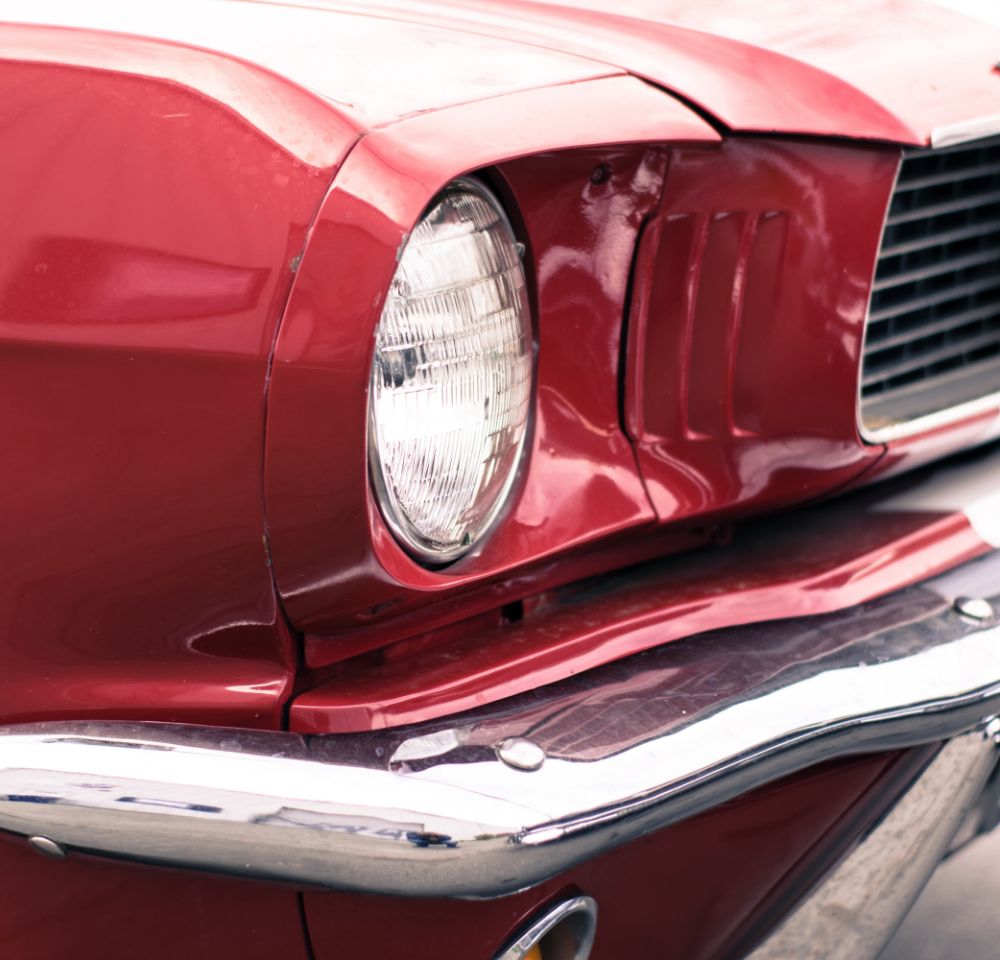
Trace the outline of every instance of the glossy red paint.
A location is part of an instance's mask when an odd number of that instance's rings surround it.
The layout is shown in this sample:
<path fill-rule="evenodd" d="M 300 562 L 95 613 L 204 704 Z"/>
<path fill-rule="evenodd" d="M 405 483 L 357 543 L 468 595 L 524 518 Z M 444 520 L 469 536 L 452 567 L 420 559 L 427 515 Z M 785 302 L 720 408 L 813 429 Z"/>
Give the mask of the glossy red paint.
<path fill-rule="evenodd" d="M 296 654 L 280 625 L 263 541 L 262 430 L 265 377 L 274 330 L 292 281 L 289 261 L 303 249 L 307 227 L 355 131 L 330 106 L 267 72 L 220 56 L 160 43 L 46 28 L 2 26 L 0 44 L 20 58 L 0 60 L 0 209 L 4 210 L 0 242 L 0 438 L 5 567 L 0 589 L 0 716 L 5 722 L 62 717 L 120 716 L 274 727 L 291 683 Z"/>
<path fill-rule="evenodd" d="M 594 579 L 563 592 L 555 591 L 522 620 L 486 628 L 473 620 L 462 634 L 456 626 L 442 643 L 433 637 L 342 664 L 328 681 L 294 699 L 289 716 L 293 729 L 311 733 L 345 732 L 402 725 L 453 714 L 555 682 L 631 654 L 712 629 L 841 610 L 941 572 L 989 550 L 963 514 L 900 512 L 891 502 L 906 482 L 885 485 L 779 519 L 772 518 L 736 527 L 732 544 L 677 556 Z"/>
<path fill-rule="evenodd" d="M 1000 45 L 1000 30 L 916 0 L 847 0 L 837 6 L 766 0 L 748 6 L 739 0 L 627 0 L 610 8 L 604 0 L 574 0 L 570 4 L 528 0 L 272 0 L 261 2 L 122 4 L 101 0 L 7 0 L 3 18 L 133 32 L 215 49 L 259 64 L 332 99 L 364 125 L 379 125 L 406 115 L 500 94 L 612 73 L 630 72 L 678 95 L 732 130 L 777 132 L 913 143 L 926 143 L 934 128 L 996 113 L 999 79 L 991 73 Z M 406 82 L 387 82 L 384 57 L 393 50 L 393 72 Z"/>
<path fill-rule="evenodd" d="M 310 960 L 295 891 L 264 884 L 207 877 L 193 873 L 112 863 L 77 855 L 65 860 L 46 859 L 31 850 L 24 842 L 5 836 L 0 837 L 0 898 L 5 905 L 0 918 L 0 948 L 5 956 L 22 960 L 66 960 L 73 957 L 109 960 L 178 960 L 222 960 L 229 957 L 244 960 Z"/>
<path fill-rule="evenodd" d="M 292 281 L 289 262 L 303 247 L 308 226 L 356 130 L 328 104 L 264 70 L 214 54 L 145 40 L 43 28 L 0 26 L 0 210 L 0 429 L 4 572 L 0 588 L 0 717 L 6 722 L 93 717 L 170 720 L 272 728 L 280 725 L 298 654 L 277 610 L 263 539 L 262 455 L 265 378 L 275 327 Z M 294 891 L 107 864 L 48 861 L 7 839 L 0 844 L 1 953 L 27 960 L 74 957 L 308 957 Z"/>
<path fill-rule="evenodd" d="M 444 593 L 427 606 L 419 606 L 398 616 L 374 617 L 368 623 L 327 634 L 306 634 L 304 640 L 305 665 L 311 671 L 301 679 L 305 686 L 314 686 L 326 678 L 324 668 L 379 648 L 397 645 L 399 641 L 422 644 L 432 635 L 438 638 L 445 632 L 454 637 L 468 631 L 467 622 L 474 618 L 491 621 L 493 625 L 506 620 L 505 605 L 512 604 L 514 612 L 527 596 L 529 605 L 549 591 L 614 570 L 702 546 L 724 533 L 714 528 L 695 527 L 691 530 L 649 526 L 610 538 L 606 541 L 581 547 L 569 554 L 556 556 L 520 568 L 499 578 L 470 584 L 459 590 Z"/>
<path fill-rule="evenodd" d="M 283 78 L 285 87 L 315 94 L 314 109 L 321 103 L 359 129 L 372 129 L 411 115 L 516 92 L 627 72 L 600 62 L 489 35 L 463 33 L 439 15 L 420 24 L 381 14 L 366 3 L 353 11 L 333 12 L 316 5 L 244 0 L 145 0 L 141 3 L 122 3 L 117 0 L 5 0 L 0 19 L 130 34 L 213 51 L 225 56 L 230 98 L 241 102 L 253 87 L 235 73 L 235 62 L 250 64 Z M 290 141 L 302 137 L 316 149 L 337 148 L 337 136 L 323 137 L 322 127 L 297 128 L 282 116 L 288 92 L 278 95 L 272 86 L 269 97 L 248 99 L 266 103 Z M 192 68 L 183 78 L 198 77 L 203 84 L 205 75 Z M 390 68 L 386 51 L 392 51 Z"/>
<path fill-rule="evenodd" d="M 793 123 L 803 125 L 800 132 L 839 135 L 829 123 L 835 116 L 852 135 L 884 140 L 927 143 L 934 128 L 997 113 L 999 78 L 991 73 L 1000 47 L 1000 29 L 921 0 L 848 0 L 832 5 L 774 0 L 751 4 L 736 0 L 628 0 L 614 11 L 630 18 L 621 32 L 629 37 L 643 33 L 652 23 L 666 32 L 678 25 L 714 39 L 722 38 L 751 46 L 749 51 L 732 48 L 728 64 L 754 58 L 761 49 L 810 66 L 816 71 L 798 91 L 774 90 L 777 64 L 760 62 L 754 70 L 759 87 L 733 83 L 724 95 L 729 109 L 719 117 L 736 116 L 733 127 L 767 129 L 750 117 L 771 107 L 776 115 L 766 119 L 778 129 L 791 131 Z M 678 78 L 674 64 L 663 60 L 643 67 L 653 79 L 715 108 L 714 87 L 726 70 L 723 62 L 712 63 L 714 76 L 697 76 L 699 90 Z M 589 9 L 588 27 L 596 33 L 608 8 L 602 0 L 573 0 L 573 7 Z M 892 115 L 893 122 L 908 128 L 905 136 L 894 135 L 887 121 L 870 108 L 864 109 L 857 93 L 865 94 Z M 525 6 L 552 7 L 544 0 L 523 0 Z M 853 98 L 831 79 L 852 87 Z"/>
<path fill-rule="evenodd" d="M 664 151 L 641 144 L 664 137 L 715 142 L 718 136 L 689 111 L 633 78 L 613 78 L 504 97 L 415 118 L 366 136 L 342 168 L 312 233 L 279 335 L 269 396 L 266 475 L 268 520 L 276 575 L 286 608 L 297 627 L 311 632 L 340 630 L 421 605 L 458 588 L 650 522 L 654 518 L 619 419 L 616 375 L 629 270 L 639 225 L 660 196 Z M 366 398 L 374 331 L 402 242 L 435 193 L 454 177 L 500 161 L 491 174 L 500 193 L 508 199 L 536 268 L 533 282 L 538 344 L 537 391 L 532 432 L 515 496 L 491 537 L 464 559 L 440 572 L 424 569 L 402 552 L 383 523 L 369 491 L 366 462 Z M 600 162 L 611 166 L 610 179 L 594 184 L 590 175 Z M 576 149 L 537 156 L 567 143 Z M 535 116 L 539 126 L 525 127 L 523 116 Z"/>
<path fill-rule="evenodd" d="M 735 139 L 712 150 L 681 148 L 673 150 L 661 206 L 645 231 L 637 262 L 630 326 L 625 415 L 647 487 L 660 520 L 731 515 L 735 508 L 760 510 L 806 500 L 843 486 L 866 471 L 884 451 L 859 440 L 856 416 L 861 347 L 872 278 L 884 217 L 899 161 L 898 149 L 777 141 Z"/>
<path fill-rule="evenodd" d="M 945 57 L 901 60 L 885 81 L 871 71 L 871 49 L 908 49 L 886 16 L 860 41 L 817 14 L 783 35 L 775 0 L 732 34 L 790 55 L 646 19 L 533 4 L 413 4 L 384 18 L 372 4 L 331 13 L 277 4 L 80 4 L 37 1 L 6 4 L 3 17 L 129 30 L 161 39 L 0 25 L 0 210 L 0 431 L 6 567 L 1 593 L 0 716 L 4 721 L 96 716 L 277 727 L 290 697 L 298 653 L 279 613 L 265 543 L 264 401 L 270 354 L 296 263 L 320 209 L 277 347 L 267 432 L 266 479 L 277 578 L 296 626 L 333 633 L 387 619 L 404 634 L 436 622 L 405 619 L 431 602 L 444 621 L 693 542 L 699 534 L 653 532 L 656 519 L 685 515 L 666 500 L 680 464 L 659 433 L 635 430 L 657 509 L 651 505 L 618 411 L 617 370 L 629 267 L 643 223 L 657 210 L 670 149 L 679 174 L 730 154 L 713 126 L 921 142 L 933 125 L 993 110 L 995 78 L 980 75 L 980 55 L 999 44 L 990 30 L 957 31 Z M 484 549 L 445 573 L 416 567 L 389 537 L 367 492 L 363 424 L 372 332 L 401 241 L 433 194 L 454 175 L 487 167 L 539 264 L 533 279 L 540 338 L 538 416 L 517 499 Z M 961 517 L 889 516 L 848 536 L 844 518 L 856 503 L 825 512 L 826 523 L 779 528 L 742 548 L 669 562 L 597 603 L 598 626 L 583 621 L 558 590 L 521 624 L 452 639 L 450 667 L 430 643 L 418 659 L 427 688 L 414 696 L 412 648 L 398 646 L 378 673 L 347 664 L 337 683 L 300 697 L 291 716 L 300 729 L 337 729 L 436 716 L 710 626 L 836 608 L 920 578 L 985 549 Z M 538 890 L 494 903 L 444 904 L 316 894 L 306 896 L 318 958 L 342 954 L 345 942 L 381 958 L 439 956 L 443 947 L 484 957 L 544 900 L 570 888 L 596 893 L 605 912 L 595 960 L 639 953 L 657 934 L 678 957 L 711 957 L 752 935 L 769 891 L 802 883 L 802 858 L 839 838 L 845 844 L 888 803 L 915 758 L 842 761 L 610 854 Z M 306 956 L 295 892 L 87 861 L 51 863 L 4 839 L 4 952 L 42 960 L 86 951 L 106 956 Z M 736 434 L 716 463 L 684 435 L 708 491 L 701 510 L 730 496 L 759 508 L 806 494 L 805 480 L 761 469 L 775 484 L 759 495 L 741 482 L 768 445 Z M 842 213 L 824 210 L 820 240 L 849 262 L 845 338 L 819 385 L 842 390 L 859 295 L 857 257 L 873 240 L 830 227 Z M 778 147 L 795 171 L 746 155 L 751 187 L 801 201 L 817 172 L 800 158 L 835 149 Z M 810 449 L 855 475 L 866 452 L 840 449 L 843 422 Z M 724 174 L 700 200 L 702 213 L 737 210 Z M 891 149 L 877 147 L 850 169 L 877 178 Z M 713 119 L 708 121 L 625 70 L 674 89 Z M 928 49 L 943 22 L 927 16 L 911 34 Z M 783 413 L 761 402 L 762 422 L 785 442 Z M 386 83 L 385 51 L 407 82 Z M 610 163 L 610 180 L 590 182 L 595 164 Z M 805 290 L 799 302 L 829 308 L 823 295 Z M 827 170 L 824 186 L 858 189 Z M 835 50 L 810 49 L 824 29 Z M 791 184 L 785 195 L 770 180 L 776 171 Z M 679 195 L 699 198 L 694 180 Z"/>
<path fill-rule="evenodd" d="M 334 11 L 360 11 L 428 24 L 447 22 L 451 28 L 518 41 L 596 59 L 639 75 L 694 104 L 732 130 L 791 133 L 925 144 L 935 128 L 997 113 L 999 78 L 991 73 L 1000 47 L 1000 29 L 917 0 L 848 0 L 837 5 L 768 0 L 748 4 L 743 0 L 624 0 L 611 6 L 604 0 L 383 0 L 374 3 L 338 0 L 302 0 Z"/>
<path fill-rule="evenodd" d="M 620 848 L 530 891 L 497 900 L 464 902 L 351 897 L 336 894 L 306 893 L 306 914 L 316 960 L 342 956 L 344 944 L 358 944 L 379 960 L 437 960 L 442 956 L 488 958 L 538 910 L 562 897 L 582 892 L 597 899 L 599 910 L 598 933 L 591 960 L 656 957 L 666 960 L 718 960 L 762 934 L 775 898 L 797 901 L 859 834 L 874 822 L 929 758 L 926 751 L 844 760 L 787 780 Z"/>

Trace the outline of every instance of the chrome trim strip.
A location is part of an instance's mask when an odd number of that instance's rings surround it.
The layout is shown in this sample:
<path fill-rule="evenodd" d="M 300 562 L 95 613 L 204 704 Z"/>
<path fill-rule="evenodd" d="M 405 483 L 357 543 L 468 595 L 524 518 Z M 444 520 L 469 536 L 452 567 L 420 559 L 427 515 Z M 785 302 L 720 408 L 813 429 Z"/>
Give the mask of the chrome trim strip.
<path fill-rule="evenodd" d="M 874 294 L 876 277 L 884 243 L 891 208 L 896 192 L 905 154 L 905 150 L 900 150 L 893 179 L 893 184 L 886 199 L 878 245 L 872 265 L 869 288 L 857 365 L 857 376 L 855 394 L 855 417 L 860 438 L 865 443 L 875 445 L 883 442 L 873 437 L 865 427 L 862 409 L 862 388 L 867 339 L 870 323 L 871 304 Z"/>
<path fill-rule="evenodd" d="M 921 416 L 914 419 L 877 428 L 866 428 L 859 418 L 859 429 L 863 440 L 870 444 L 890 443 L 919 434 L 929 432 L 958 422 L 992 414 L 1000 417 L 1000 393 L 994 393 L 946 409 Z"/>
<path fill-rule="evenodd" d="M 672 643 L 488 708 L 404 730 L 318 737 L 194 727 L 106 722 L 54 723 L 0 728 L 0 829 L 27 837 L 45 837 L 65 849 L 340 889 L 398 895 L 492 897 L 532 886 L 604 851 L 828 757 L 926 743 L 958 735 L 1000 711 L 1000 628 L 996 617 L 973 623 L 953 609 L 958 597 L 983 597 L 1000 610 L 1000 550 L 933 580 L 840 613 L 731 628 Z M 546 754 L 540 768 L 525 772 L 499 760 L 494 747 L 509 737 L 530 737 Z"/>
<path fill-rule="evenodd" d="M 561 902 L 548 909 L 498 955 L 496 960 L 524 960 L 531 949 L 559 926 L 567 931 L 554 946 L 554 951 L 543 955 L 554 960 L 588 960 L 596 933 L 597 913 L 597 902 L 588 896 L 580 896 Z"/>
<path fill-rule="evenodd" d="M 749 955 L 748 960 L 800 960 L 807 957 L 821 957 L 825 960 L 875 960 L 945 854 L 964 817 L 972 810 L 998 760 L 997 737 L 1000 721 L 995 720 L 984 729 L 971 732 L 948 742 L 889 813 L 813 892 Z"/>
<path fill-rule="evenodd" d="M 874 513 L 917 513 L 942 515 L 962 513 L 980 540 L 992 548 L 1000 549 L 1000 445 L 995 445 L 988 450 L 982 450 L 974 457 L 944 465 L 938 464 L 915 475 L 906 483 L 873 504 L 871 508 Z"/>
<path fill-rule="evenodd" d="M 1000 134 L 1000 113 L 998 113 L 960 122 L 937 127 L 932 130 L 930 138 L 930 146 L 935 149 L 955 146 L 979 139 L 983 139 Z"/>

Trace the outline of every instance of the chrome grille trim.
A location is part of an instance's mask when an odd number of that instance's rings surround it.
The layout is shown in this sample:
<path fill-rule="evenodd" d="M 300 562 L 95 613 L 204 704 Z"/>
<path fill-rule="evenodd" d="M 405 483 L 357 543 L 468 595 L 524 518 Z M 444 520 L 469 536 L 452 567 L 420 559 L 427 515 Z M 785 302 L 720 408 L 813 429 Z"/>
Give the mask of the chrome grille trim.
<path fill-rule="evenodd" d="M 1000 136 L 936 149 L 910 149 L 903 154 L 887 215 L 871 293 L 859 379 L 859 427 L 865 441 L 882 442 L 910 435 L 962 418 L 1000 409 Z"/>
<path fill-rule="evenodd" d="M 965 143 L 971 140 L 978 140 L 993 136 L 1000 135 L 1000 114 L 991 114 L 956 123 L 940 126 L 931 131 L 931 146 L 937 148 L 944 148 Z"/>

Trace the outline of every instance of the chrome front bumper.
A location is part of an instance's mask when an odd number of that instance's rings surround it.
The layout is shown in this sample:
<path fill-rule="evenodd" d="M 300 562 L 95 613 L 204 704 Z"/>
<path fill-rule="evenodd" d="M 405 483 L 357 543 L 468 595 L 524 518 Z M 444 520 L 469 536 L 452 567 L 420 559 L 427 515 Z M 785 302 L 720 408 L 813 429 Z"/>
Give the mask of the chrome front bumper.
<path fill-rule="evenodd" d="M 353 891 L 431 897 L 494 897 L 531 886 L 609 848 L 687 817 L 777 778 L 838 755 L 955 739 L 943 788 L 950 799 L 948 823 L 968 808 L 994 761 L 991 718 L 1000 712 L 1000 626 L 992 613 L 976 620 L 959 612 L 955 601 L 970 596 L 1000 604 L 1000 550 L 935 579 L 841 613 L 727 629 L 673 643 L 480 711 L 401 730 L 319 737 L 198 727 L 100 722 L 53 723 L 0 728 L 0 828 L 48 847 Z M 937 857 L 951 835 L 933 845 Z"/>

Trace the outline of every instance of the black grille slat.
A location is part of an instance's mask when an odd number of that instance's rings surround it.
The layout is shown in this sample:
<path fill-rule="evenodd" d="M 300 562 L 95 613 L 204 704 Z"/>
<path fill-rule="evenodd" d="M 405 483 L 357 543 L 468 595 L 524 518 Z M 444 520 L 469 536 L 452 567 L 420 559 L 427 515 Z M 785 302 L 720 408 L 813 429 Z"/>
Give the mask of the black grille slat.
<path fill-rule="evenodd" d="M 880 261 L 905 254 L 925 250 L 943 245 L 976 238 L 983 236 L 984 231 L 1000 230 L 1000 215 L 996 219 L 973 223 L 972 225 L 952 230 L 935 233 L 912 240 L 896 243 L 891 245 L 883 244 L 880 256 Z"/>
<path fill-rule="evenodd" d="M 991 290 L 1000 290 L 1000 275 L 957 284 L 952 288 L 946 288 L 908 301 L 904 300 L 891 305 L 870 311 L 870 322 L 874 322 L 904 316 L 918 310 L 943 304 L 962 298 L 976 296 Z"/>
<path fill-rule="evenodd" d="M 873 288 L 876 292 L 909 283 L 930 279 L 943 274 L 991 263 L 997 259 L 997 251 L 990 249 L 958 257 L 944 259 L 928 265 L 915 268 L 877 280 Z"/>
<path fill-rule="evenodd" d="M 861 407 L 864 426 L 875 429 L 907 422 L 1000 391 L 1000 142 L 999 138 L 938 149 L 909 151 L 904 156 L 887 217 L 872 290 L 861 377 Z M 956 376 L 968 367 L 966 397 Z"/>
<path fill-rule="evenodd" d="M 951 214 L 960 214 L 968 211 L 970 202 L 979 205 L 995 205 L 1000 204 L 1000 190 L 992 190 L 984 192 L 974 192 L 967 196 L 963 196 L 936 203 L 925 208 L 918 208 L 903 210 L 895 214 L 891 214 L 887 221 L 887 227 L 893 227 L 903 225 L 911 222 L 944 217 Z M 908 196 L 905 194 L 896 194 L 897 198 Z M 913 196 L 918 194 L 909 194 Z"/>
<path fill-rule="evenodd" d="M 897 183 L 896 192 L 909 192 L 914 190 L 954 183 L 956 175 L 955 171 L 947 170 L 946 171 L 915 178 Z M 962 172 L 962 176 L 966 178 L 979 178 L 996 177 L 997 171 L 992 163 L 988 162 L 978 166 Z"/>
<path fill-rule="evenodd" d="M 884 365 L 891 371 L 893 376 L 898 378 L 919 369 L 936 367 L 940 369 L 950 369 L 957 365 L 952 361 L 964 359 L 966 355 L 973 354 L 990 345 L 996 338 L 996 330 L 989 330 L 972 338 L 921 352 L 919 355 Z M 885 376 L 884 370 L 877 369 L 863 378 L 864 386 L 882 380 Z"/>
<path fill-rule="evenodd" d="M 897 333 L 893 333 L 884 326 L 869 329 L 865 357 L 874 356 L 882 351 L 954 329 L 957 331 L 967 325 L 994 316 L 997 312 L 997 305 L 991 304 L 949 315 L 939 320 L 920 324 Z"/>

